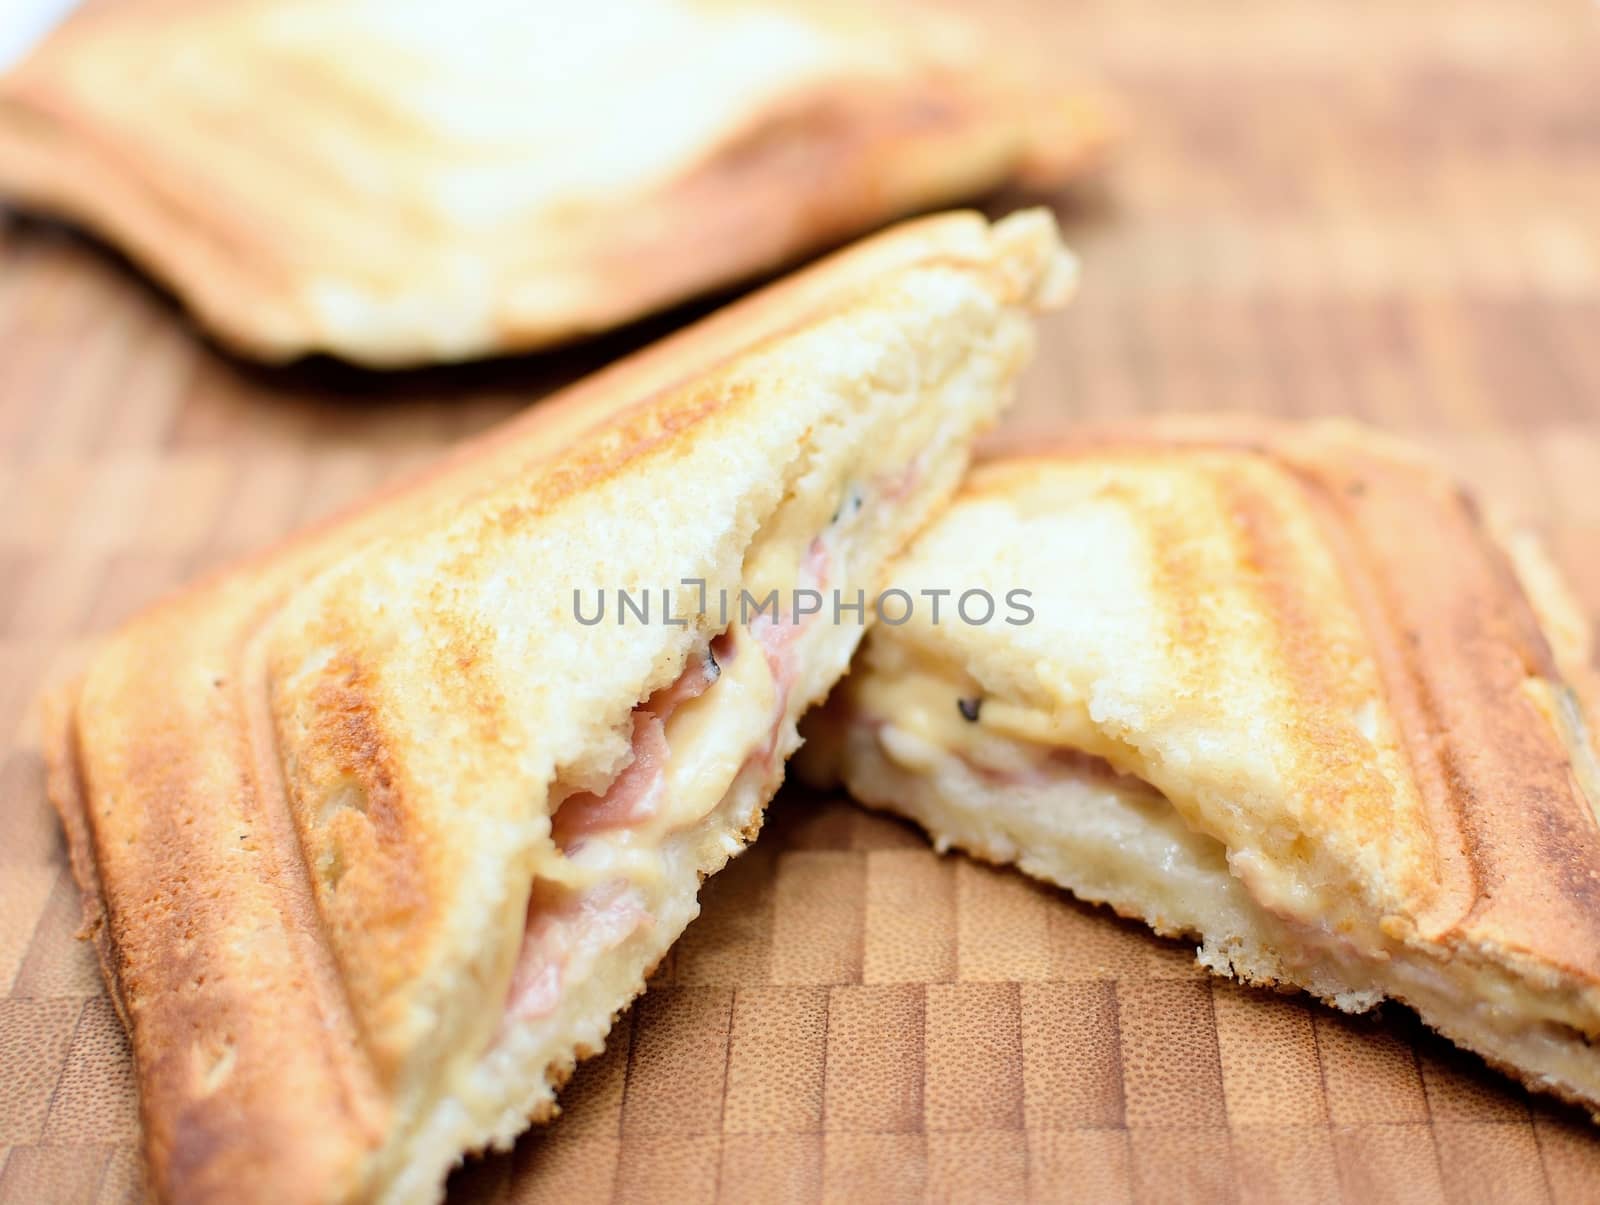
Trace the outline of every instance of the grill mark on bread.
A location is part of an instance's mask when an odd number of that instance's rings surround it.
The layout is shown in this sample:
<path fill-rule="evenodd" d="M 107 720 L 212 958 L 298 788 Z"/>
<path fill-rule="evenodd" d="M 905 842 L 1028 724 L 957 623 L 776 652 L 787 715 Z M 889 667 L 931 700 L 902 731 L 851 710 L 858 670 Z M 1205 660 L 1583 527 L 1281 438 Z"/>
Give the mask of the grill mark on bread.
<path fill-rule="evenodd" d="M 427 924 L 432 894 L 427 865 L 418 853 L 427 835 L 410 816 L 379 710 L 380 695 L 371 670 L 343 651 L 330 660 L 313 692 L 315 724 L 302 743 L 319 753 L 314 764 L 300 766 L 285 777 L 320 913 L 333 932 L 333 948 L 369 1055 L 384 1082 L 392 1085 L 404 1053 L 383 1042 L 393 986 L 411 973 L 410 953 L 418 943 L 417 927 Z M 354 945 L 371 952 L 373 944 L 387 948 L 387 956 L 352 958 L 343 956 Z"/>
<path fill-rule="evenodd" d="M 1444 729 L 1426 666 L 1416 656 L 1417 631 L 1391 591 L 1386 570 L 1350 520 L 1349 507 L 1370 502 L 1371 484 L 1358 478 L 1328 479 L 1303 467 L 1279 466 L 1297 485 L 1341 566 L 1383 685 L 1384 705 L 1395 720 L 1404 754 L 1423 803 L 1425 820 L 1432 838 L 1433 876 L 1421 876 L 1417 885 L 1433 897 L 1416 918 L 1423 928 L 1437 930 L 1461 914 L 1482 891 L 1482 865 L 1472 852 L 1479 842 L 1467 829 L 1468 817 L 1447 803 L 1458 789 L 1447 751 L 1436 738 Z"/>
<path fill-rule="evenodd" d="M 247 673 L 216 673 L 217 644 L 249 633 L 260 614 L 197 617 L 185 599 L 143 619 L 126 661 L 115 664 L 111 684 L 91 677 L 50 717 L 51 799 L 64 818 L 81 889 L 96 893 L 94 936 L 140 1072 L 140 1110 L 152 1184 L 167 1198 L 224 1197 L 234 1192 L 252 1143 L 297 1145 L 305 1156 L 285 1185 L 333 1184 L 333 1167 L 376 1137 L 361 1066 L 352 1066 L 337 1015 L 329 1017 L 322 967 L 301 961 L 305 925 L 317 926 L 314 909 L 293 897 L 294 866 L 286 865 L 263 803 L 253 740 L 244 714 Z M 139 738 L 108 737 L 103 695 L 149 665 L 165 676 L 223 678 L 225 685 L 194 693 L 156 724 L 134 725 Z M 220 1078 L 206 1037 L 233 1043 L 269 1010 L 283 1024 L 313 1037 L 266 1059 L 233 1057 Z M 308 1115 L 337 1119 L 337 1126 L 304 1133 L 299 1117 L 275 1109 L 254 1119 L 209 1098 L 215 1094 L 262 1099 L 295 1097 Z M 107 772 L 104 748 L 97 768 L 83 753 L 86 724 L 120 749 L 111 759 L 119 803 L 112 809 L 91 779 L 95 768 Z M 208 892 L 197 890 L 201 872 L 185 855 L 230 868 Z M 186 723 L 205 730 L 208 742 L 185 740 Z M 190 639 L 189 656 L 173 661 L 168 651 Z M 220 778 L 219 756 L 231 773 Z"/>
<path fill-rule="evenodd" d="M 1446 925 L 1441 915 L 1436 939 L 1512 941 L 1570 968 L 1600 966 L 1600 895 L 1588 869 L 1600 865 L 1600 830 L 1582 794 L 1573 790 L 1566 740 L 1530 702 L 1522 688 L 1529 678 L 1561 683 L 1551 650 L 1505 553 L 1485 532 L 1476 507 L 1458 487 L 1435 481 L 1433 497 L 1417 486 L 1414 470 L 1400 475 L 1390 466 L 1366 457 L 1358 468 L 1367 487 L 1358 495 L 1343 493 L 1344 521 L 1372 558 L 1392 594 L 1393 622 L 1406 632 L 1407 671 L 1424 695 L 1427 728 L 1414 734 L 1414 747 L 1436 746 L 1445 791 L 1439 806 L 1455 811 L 1477 879 L 1469 909 Z M 1544 897 L 1550 905 L 1535 924 L 1529 916 L 1505 930 L 1498 915 Z M 1414 582 L 1424 574 L 1448 618 L 1443 625 L 1427 613 L 1430 599 L 1418 597 Z M 1399 551 L 1385 540 L 1396 528 L 1429 534 Z M 1551 925 L 1564 931 L 1560 942 L 1549 941 Z M 1552 882 L 1560 889 L 1552 900 L 1543 889 Z"/>
<path fill-rule="evenodd" d="M 883 156 L 906 151 L 913 137 L 934 133 L 987 135 L 983 113 L 969 95 L 963 108 L 948 94 L 928 94 L 910 106 L 890 88 L 838 83 L 828 94 L 783 99 L 752 115 L 746 123 L 652 191 L 646 203 L 671 220 L 677 231 L 673 241 L 629 242 L 626 224 L 619 235 L 613 212 L 595 213 L 566 258 L 592 257 L 594 270 L 616 289 L 663 300 L 692 288 L 689 275 L 704 277 L 699 289 L 717 288 L 802 253 L 808 245 L 826 244 L 870 223 L 883 206 Z M 816 180 L 828 180 L 826 189 L 816 189 Z"/>
<path fill-rule="evenodd" d="M 1344 566 L 1382 673 L 1387 705 L 1398 724 L 1424 799 L 1444 882 L 1433 907 L 1418 915 L 1425 935 L 1443 943 L 1481 943 L 1504 954 L 1548 959 L 1600 992 L 1600 889 L 1585 868 L 1600 867 L 1600 826 L 1585 795 L 1571 786 L 1569 734 L 1557 730 L 1517 691 L 1499 690 L 1456 645 L 1461 636 L 1514 655 L 1523 682 L 1528 670 L 1587 699 L 1586 713 L 1596 705 L 1560 673 L 1522 584 L 1498 543 L 1488 533 L 1469 494 L 1432 466 L 1392 451 L 1380 436 L 1355 436 L 1341 423 L 1300 426 L 1252 418 L 1185 418 L 1088 428 L 1053 449 L 1027 448 L 1021 459 L 1055 460 L 1213 448 L 1258 458 L 1297 480 Z M 1468 661 L 1479 709 L 1496 717 L 1492 740 L 1463 738 L 1451 710 L 1471 716 L 1473 707 L 1451 702 L 1440 672 Z M 1427 577 L 1436 598 L 1450 605 L 1452 635 L 1443 640 L 1428 600 L 1397 589 L 1420 573 L 1419 558 L 1439 562 Z M 1517 754 L 1498 758 L 1498 786 L 1483 783 L 1479 753 L 1494 755 L 1515 724 Z M 1519 888 L 1507 895 L 1503 873 L 1519 868 Z M 1530 787 L 1523 770 L 1547 780 Z"/>
<path fill-rule="evenodd" d="M 1384 847 L 1386 870 L 1395 863 L 1394 836 L 1408 831 L 1415 811 L 1375 762 L 1373 745 L 1356 728 L 1355 713 L 1370 699 L 1361 688 L 1363 649 L 1352 647 L 1329 624 L 1307 592 L 1289 532 L 1293 520 L 1263 487 L 1262 473 L 1276 474 L 1270 466 L 1252 462 L 1244 466 L 1214 469 L 1211 474 L 1225 502 L 1237 550 L 1240 586 L 1252 595 L 1258 612 L 1276 619 L 1266 627 L 1278 667 L 1293 684 L 1293 700 L 1309 700 L 1314 706 L 1293 710 L 1284 719 L 1295 735 L 1292 745 L 1310 750 L 1318 763 L 1304 786 L 1314 794 L 1303 806 L 1347 817 L 1346 823 L 1355 824 L 1381 810 L 1408 812 L 1377 828 L 1373 839 Z M 1302 861 L 1315 857 L 1299 834 L 1275 853 Z M 1319 864 L 1315 877 L 1321 880 L 1331 869 Z M 1431 865 L 1425 873 L 1431 879 L 1437 871 Z M 1378 900 L 1380 908 L 1393 901 Z"/>
<path fill-rule="evenodd" d="M 1446 944 L 1481 944 L 1486 952 L 1545 959 L 1600 992 L 1600 890 L 1587 869 L 1600 866 L 1600 827 L 1585 795 L 1572 789 L 1567 733 L 1556 731 L 1521 692 L 1484 677 L 1482 653 L 1497 650 L 1516 659 L 1519 684 L 1535 668 L 1537 677 L 1576 690 L 1562 679 L 1520 580 L 1463 489 L 1434 469 L 1360 442 L 1338 425 L 1307 430 L 1263 420 L 1177 421 L 1094 430 L 1072 440 L 1059 454 L 1093 458 L 1118 448 L 1134 452 L 1211 447 L 1256 456 L 1294 477 L 1319 515 L 1325 535 L 1347 569 L 1384 679 L 1387 705 L 1399 724 L 1436 834 L 1434 851 L 1448 871 L 1434 907 L 1419 914 L 1424 936 Z M 1474 714 L 1494 716 L 1491 739 L 1474 740 L 1459 729 Z M 1446 689 L 1442 671 L 1466 672 L 1474 706 Z M 1442 626 L 1428 604 L 1441 599 L 1452 617 Z M 1412 583 L 1422 573 L 1434 598 L 1418 597 Z M 1515 740 L 1514 753 L 1499 757 L 1505 742 Z M 1474 645 L 1465 657 L 1458 649 L 1463 637 Z M 1505 875 L 1513 873 L 1518 883 L 1508 895 Z M 1484 754 L 1497 763 L 1485 773 Z"/>
<path fill-rule="evenodd" d="M 1310 783 L 1318 793 L 1310 808 L 1331 812 L 1383 810 L 1391 814 L 1396 804 L 1395 787 L 1372 761 L 1369 742 L 1355 730 L 1354 712 L 1371 700 L 1365 693 L 1340 689 L 1357 666 L 1346 664 L 1334 672 L 1328 666 L 1330 651 L 1346 660 L 1359 659 L 1364 651 L 1327 627 L 1298 576 L 1301 555 L 1286 535 L 1292 516 L 1283 512 L 1270 487 L 1283 476 L 1283 467 L 1255 454 L 1219 460 L 1200 472 L 1192 449 L 1184 455 L 1185 465 L 1204 481 L 1217 522 L 1183 513 L 1111 482 L 1096 491 L 1115 495 L 1119 506 L 1134 513 L 1136 526 L 1149 534 L 1148 545 L 1154 552 L 1152 593 L 1163 600 L 1165 618 L 1174 619 L 1172 656 L 1183 664 L 1182 680 L 1202 683 L 1222 681 L 1229 634 L 1213 622 L 1203 586 L 1214 566 L 1185 551 L 1197 529 L 1226 531 L 1232 540 L 1226 560 L 1229 585 L 1248 592 L 1258 613 L 1277 617 L 1269 628 L 1270 657 L 1295 686 L 1295 697 L 1317 701 L 1320 707 L 1284 715 L 1298 746 L 1310 750 L 1319 762 Z M 1123 451 L 1125 460 L 1158 463 L 1176 449 L 1148 441 Z M 1303 858 L 1304 842 L 1298 837 L 1278 853 Z M 1392 836 L 1389 826 L 1381 827 L 1380 840 Z M 1335 716 L 1352 715 L 1350 723 L 1339 723 Z"/>
<path fill-rule="evenodd" d="M 483 522 L 507 533 L 548 512 L 550 508 L 621 474 L 651 454 L 672 447 L 675 437 L 720 413 L 749 400 L 756 392 L 750 381 L 726 374 L 723 379 L 699 385 L 692 390 L 666 390 L 623 412 L 593 430 L 581 454 L 564 457 L 544 470 L 528 484 L 526 495 L 515 502 L 497 507 Z M 465 552 L 447 566 L 453 571 L 476 560 L 476 552 Z"/>

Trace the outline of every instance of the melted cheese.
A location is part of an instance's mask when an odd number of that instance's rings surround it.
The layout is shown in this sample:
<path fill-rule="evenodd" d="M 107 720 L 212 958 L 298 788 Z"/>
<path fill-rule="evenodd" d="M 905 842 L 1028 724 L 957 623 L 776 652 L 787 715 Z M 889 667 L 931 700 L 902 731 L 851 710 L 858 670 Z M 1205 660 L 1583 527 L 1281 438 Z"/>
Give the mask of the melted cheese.
<path fill-rule="evenodd" d="M 711 688 L 675 711 L 665 727 L 669 753 L 665 773 L 665 802 L 650 825 L 657 836 L 698 822 L 715 808 L 752 752 L 763 745 L 777 719 L 778 689 L 762 647 L 745 626 L 733 627 L 734 655 L 721 661 L 721 674 Z"/>
<path fill-rule="evenodd" d="M 1046 713 L 1026 705 L 984 695 L 980 685 L 945 667 L 925 664 L 885 642 L 878 643 L 875 671 L 854 683 L 863 710 L 877 716 L 893 716 L 896 726 L 985 768 L 1000 772 L 1025 769 L 1037 764 L 1041 750 L 1070 749 L 1107 760 L 1119 771 L 1129 772 L 1127 750 L 1104 736 L 1092 721 L 1086 708 Z M 981 701 L 976 721 L 966 719 L 957 705 L 964 699 Z"/>
<path fill-rule="evenodd" d="M 728 599 L 732 653 L 719 659 L 719 678 L 704 692 L 676 706 L 665 722 L 665 756 L 658 804 L 643 821 L 588 834 L 552 866 L 546 878 L 578 890 L 594 890 L 620 879 L 653 891 L 669 871 L 661 851 L 672 836 L 700 824 L 718 808 L 750 760 L 772 745 L 775 733 L 787 719 L 788 687 L 776 675 L 767 649 L 741 617 L 737 596 Z M 758 602 L 775 589 L 786 614 L 797 587 L 822 588 L 823 583 L 812 580 L 820 526 L 828 558 L 841 537 L 841 528 L 826 525 L 830 496 L 819 489 L 802 506 L 794 501 L 779 510 L 745 555 L 744 587 Z M 717 611 L 717 603 L 707 600 L 708 610 Z"/>
<path fill-rule="evenodd" d="M 1229 850 L 1217 839 L 1191 828 L 1161 792 L 1135 779 L 1098 775 L 1070 757 L 1082 750 L 1014 738 L 1014 718 L 1025 710 L 983 702 L 977 723 L 965 720 L 955 704 L 968 685 L 940 673 L 910 670 L 892 675 L 873 673 L 851 685 L 859 710 L 848 733 L 845 778 L 856 797 L 905 813 L 930 830 L 940 848 L 969 848 L 1146 921 L 1163 933 L 1199 936 L 1198 959 L 1212 970 L 1251 982 L 1295 984 L 1346 1010 L 1361 1011 L 1388 997 L 1405 1001 L 1446 1036 L 1558 1089 L 1575 1088 L 1592 1097 L 1600 1088 L 1600 1071 L 1584 1038 L 1563 1021 L 1565 1001 L 1464 954 L 1448 960 L 1388 939 L 1376 950 L 1339 932 L 1326 920 L 1298 920 L 1313 900 L 1281 898 L 1276 889 L 1285 880 L 1258 850 Z M 1038 735 L 1048 727 L 1024 723 L 1020 731 Z"/>
<path fill-rule="evenodd" d="M 851 685 L 862 713 L 877 717 L 893 717 L 894 729 L 915 734 L 929 749 L 945 750 L 979 771 L 1019 781 L 1061 777 L 1061 766 L 1051 764 L 1062 757 L 1100 759 L 1110 771 L 1133 778 L 1147 778 L 1145 759 L 1137 749 L 1107 735 L 1092 719 L 1085 705 L 1046 711 L 1015 701 L 985 695 L 976 683 L 946 667 L 923 662 L 906 649 L 885 649 L 880 642 L 873 671 Z M 1336 911 L 1336 898 L 1312 879 L 1306 867 L 1291 860 L 1274 861 L 1270 851 L 1228 850 L 1228 869 L 1235 878 L 1243 879 L 1257 902 L 1271 912 L 1318 924 Z M 1186 832 L 1204 832 L 1199 808 L 1161 794 L 1157 787 L 1138 785 L 1135 790 L 1154 793 L 1172 824 Z M 976 721 L 967 721 L 957 704 L 961 699 L 981 699 Z M 1374 928 L 1359 935 L 1369 952 L 1379 950 L 1385 941 Z M 1339 923 L 1346 936 L 1354 933 L 1355 921 L 1347 917 Z M 1225 847 L 1210 833 L 1203 838 L 1220 852 Z M 1082 778 L 1090 769 L 1080 764 L 1075 772 Z"/>

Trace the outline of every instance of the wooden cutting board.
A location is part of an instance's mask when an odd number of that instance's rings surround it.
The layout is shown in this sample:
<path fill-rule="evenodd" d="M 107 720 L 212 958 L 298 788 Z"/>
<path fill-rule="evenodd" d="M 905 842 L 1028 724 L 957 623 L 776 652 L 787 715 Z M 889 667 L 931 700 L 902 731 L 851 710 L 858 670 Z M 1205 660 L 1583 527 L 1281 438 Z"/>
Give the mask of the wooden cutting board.
<path fill-rule="evenodd" d="M 930 852 L 911 827 L 795 791 L 781 797 L 758 844 L 707 887 L 705 910 L 598 1058 L 568 1088 L 566 1118 L 503 1156 L 472 1163 L 450 1185 L 455 1200 L 1117 1200 L 1585 1200 L 1600 1194 L 1600 1132 L 1572 1111 L 1534 1100 L 1421 1030 L 1403 1011 L 1354 1020 L 1294 998 L 1240 990 L 1197 972 L 1187 951 L 1010 874 Z M 1039 54 L 1092 67 L 1125 98 L 1130 136 L 1109 181 L 1058 204 L 1087 272 L 1078 305 L 1053 321 L 1012 429 L 1047 433 L 1072 420 L 1176 409 L 1355 414 L 1430 444 L 1495 500 L 1541 525 L 1594 614 L 1600 611 L 1600 12 L 1588 1 L 1231 0 L 1225 4 L 986 2 L 986 16 L 1025 28 Z M 75 664 L 96 634 L 200 570 L 265 545 L 683 318 L 547 357 L 385 378 L 325 366 L 266 372 L 222 358 L 196 339 L 169 304 L 108 254 L 47 226 L 0 224 L 0 1166 L 0 1203 L 123 1199 L 138 1195 L 137 1118 L 128 1053 L 86 948 L 73 940 L 78 908 L 42 791 L 35 699 L 41 684 Z"/>

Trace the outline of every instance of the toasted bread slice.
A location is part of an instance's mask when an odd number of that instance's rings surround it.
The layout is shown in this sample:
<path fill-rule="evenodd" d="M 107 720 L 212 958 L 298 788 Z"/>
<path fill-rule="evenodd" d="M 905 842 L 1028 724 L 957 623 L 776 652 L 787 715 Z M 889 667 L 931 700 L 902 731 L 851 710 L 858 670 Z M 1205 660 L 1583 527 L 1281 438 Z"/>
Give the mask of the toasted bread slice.
<path fill-rule="evenodd" d="M 1137 425 L 979 467 L 956 502 L 894 570 L 896 584 L 910 591 L 951 588 L 940 624 L 924 608 L 900 627 L 876 627 L 850 676 L 809 730 L 812 775 L 839 774 L 856 798 L 916 818 L 935 838 L 1054 882 L 1170 934 L 1198 935 L 1202 963 L 1248 982 L 1301 987 L 1343 1009 L 1362 1010 L 1388 996 L 1413 1006 L 1430 1025 L 1531 1085 L 1600 1108 L 1600 850 L 1595 691 L 1586 623 L 1532 543 L 1500 534 L 1448 477 L 1405 448 L 1353 426 L 1212 421 Z M 993 622 L 967 624 L 953 611 L 960 592 L 977 589 L 999 600 Z"/>
<path fill-rule="evenodd" d="M 320 351 L 376 366 L 415 364 L 535 348 L 614 326 L 692 296 L 759 274 L 909 212 L 951 203 L 1014 180 L 1049 186 L 1083 169 L 1107 139 L 1105 108 L 1079 87 L 1026 79 L 961 21 L 919 11 L 873 21 L 851 4 L 764 0 L 616 0 L 587 4 L 467 0 L 442 7 L 427 0 L 128 0 L 77 14 L 0 82 L 0 196 L 80 223 L 117 245 L 174 291 L 207 329 L 238 352 L 272 361 Z"/>
<path fill-rule="evenodd" d="M 796 718 L 843 673 L 864 627 L 806 613 L 792 591 L 871 591 L 885 563 L 956 489 L 972 438 L 995 418 L 1031 348 L 1033 310 L 1064 298 L 1072 268 L 1047 215 L 1031 211 L 992 226 L 973 214 L 929 219 L 880 236 L 604 372 L 472 444 L 427 477 L 148 611 L 111 639 L 52 712 L 49 775 L 108 980 L 132 1036 L 152 1184 L 163 1199 L 210 1200 L 431 1199 L 462 1152 L 507 1143 L 529 1122 L 554 1113 L 554 1092 L 579 1058 L 599 1050 L 612 1020 L 697 910 L 697 887 L 754 833 L 796 741 Z"/>

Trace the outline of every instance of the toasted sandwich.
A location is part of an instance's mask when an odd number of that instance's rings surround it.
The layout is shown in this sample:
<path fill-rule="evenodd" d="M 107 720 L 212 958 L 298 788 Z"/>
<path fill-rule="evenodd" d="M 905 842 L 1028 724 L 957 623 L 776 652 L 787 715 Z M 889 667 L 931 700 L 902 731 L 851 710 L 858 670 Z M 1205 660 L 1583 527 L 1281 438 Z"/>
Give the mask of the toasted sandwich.
<path fill-rule="evenodd" d="M 951 203 L 1010 182 L 1048 188 L 1092 163 L 1108 136 L 1105 106 L 1080 86 L 1035 78 L 958 18 L 917 10 L 875 17 L 842 0 L 593 0 L 589 3 L 398 0 L 126 0 L 77 13 L 0 82 L 0 198 L 78 222 L 119 247 L 170 288 L 214 335 L 241 354 L 274 361 L 319 351 L 382 367 L 532 349 L 598 331 L 777 267 L 902 215 Z"/>
<path fill-rule="evenodd" d="M 954 503 L 892 572 L 906 594 L 948 589 L 939 623 L 923 604 L 896 627 L 881 621 L 826 710 L 808 723 L 810 776 L 841 778 L 857 799 L 917 820 L 937 841 L 1025 871 L 1170 934 L 1197 937 L 1203 965 L 1249 983 L 1303 989 L 1344 1010 L 1365 1010 L 1386 997 L 1405 1002 L 1441 1033 L 1534 1087 L 1600 1109 L 1600 774 L 1596 754 L 1597 692 L 1587 622 L 1534 542 L 1489 520 L 1448 476 L 1406 447 L 1351 425 L 1207 421 L 1132 425 L 979 467 Z"/>
<path fill-rule="evenodd" d="M 188 1201 L 431 1200 L 462 1152 L 508 1144 L 528 1123 L 554 1114 L 554 1092 L 579 1059 L 600 1049 L 613 1019 L 697 911 L 697 886 L 753 836 L 796 742 L 796 719 L 844 672 L 864 625 L 793 600 L 803 592 L 870 593 L 888 560 L 955 490 L 975 434 L 994 420 L 1031 348 L 1033 311 L 1064 299 L 1073 271 L 1048 215 L 1035 210 L 991 226 L 977 215 L 945 215 L 893 230 L 751 298 L 573 388 L 473 443 L 426 477 L 148 611 L 111 639 L 49 713 L 47 759 L 91 933 L 132 1042 L 150 1178 L 159 1198 Z"/>

